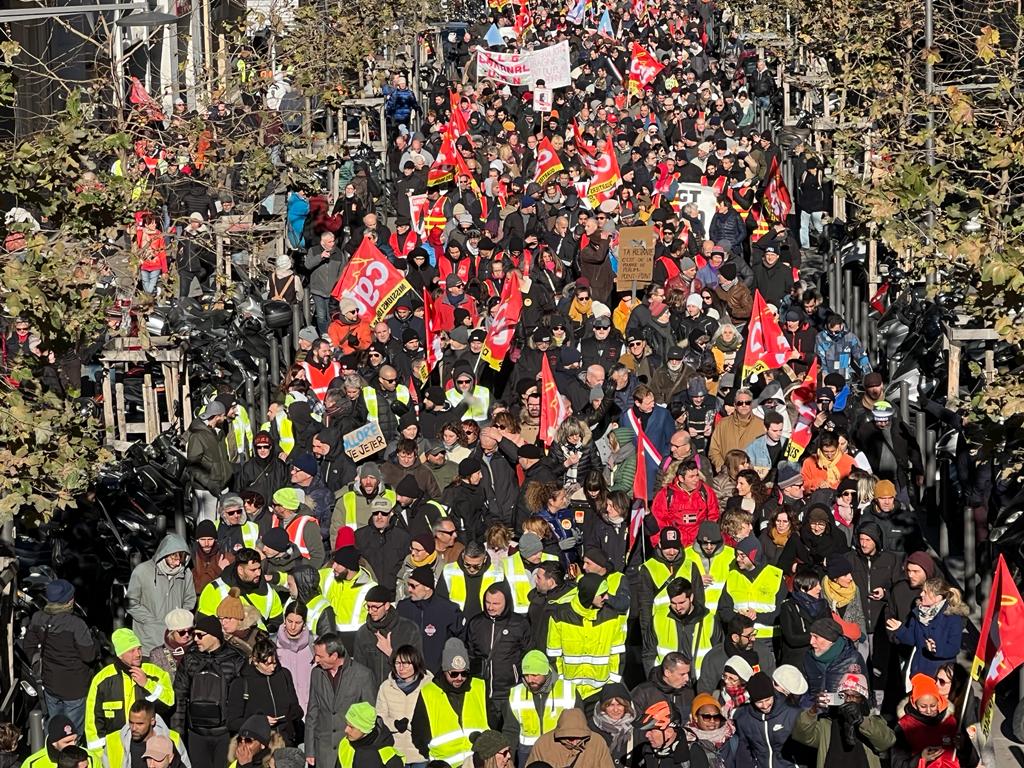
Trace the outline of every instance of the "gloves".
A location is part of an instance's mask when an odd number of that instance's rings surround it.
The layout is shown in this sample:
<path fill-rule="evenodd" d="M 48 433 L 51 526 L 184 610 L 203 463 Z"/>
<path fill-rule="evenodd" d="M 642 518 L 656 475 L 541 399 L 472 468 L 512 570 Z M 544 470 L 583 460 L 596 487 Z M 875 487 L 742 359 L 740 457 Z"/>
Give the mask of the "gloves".
<path fill-rule="evenodd" d="M 577 534 L 572 534 L 559 541 L 558 547 L 563 551 L 570 551 L 576 548 L 580 542 Z"/>

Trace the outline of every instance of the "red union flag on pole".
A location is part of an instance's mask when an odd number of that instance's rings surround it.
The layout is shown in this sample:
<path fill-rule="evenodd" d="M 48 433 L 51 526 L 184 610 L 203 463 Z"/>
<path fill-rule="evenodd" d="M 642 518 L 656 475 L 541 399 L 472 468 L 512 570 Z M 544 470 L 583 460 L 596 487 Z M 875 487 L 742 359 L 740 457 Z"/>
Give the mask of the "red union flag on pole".
<path fill-rule="evenodd" d="M 542 186 L 553 176 L 562 170 L 564 166 L 560 160 L 549 138 L 545 135 L 541 140 L 537 148 L 536 169 L 535 181 Z"/>
<path fill-rule="evenodd" d="M 649 51 L 634 41 L 631 45 L 631 62 L 629 71 L 628 92 L 631 95 L 637 94 L 654 80 L 661 71 L 664 65 L 657 61 Z"/>
<path fill-rule="evenodd" d="M 748 327 L 747 345 L 743 363 L 742 379 L 746 380 L 750 376 L 782 367 L 788 360 L 791 348 L 782 331 L 775 316 L 768 312 L 765 301 L 759 290 L 755 290 L 751 318 Z"/>
<path fill-rule="evenodd" d="M 782 177 L 777 158 L 773 156 L 767 176 L 767 182 L 764 192 L 764 204 L 772 213 L 776 221 L 784 221 L 792 208 L 792 200 L 789 192 Z"/>
<path fill-rule="evenodd" d="M 437 321 L 433 307 L 433 299 L 429 290 L 425 289 L 423 293 L 424 311 L 424 322 L 426 345 L 425 354 L 428 371 L 432 371 L 443 354 L 440 337 L 437 327 Z"/>
<path fill-rule="evenodd" d="M 353 299 L 358 305 L 360 318 L 367 319 L 372 318 L 374 322 L 378 322 L 390 312 L 398 302 L 399 298 L 412 288 L 400 272 L 393 267 L 381 251 L 369 239 L 364 239 L 352 257 L 332 291 L 332 297 L 337 300 L 346 297 Z"/>
<path fill-rule="evenodd" d="M 596 209 L 600 203 L 612 196 L 617 188 L 621 183 L 621 175 L 614 149 L 608 149 L 596 159 L 587 193 L 588 200 L 591 207 Z"/>
<path fill-rule="evenodd" d="M 540 436 L 546 448 L 554 442 L 557 429 L 567 415 L 567 409 L 563 400 L 557 389 L 547 355 L 543 355 L 542 359 L 541 378 L 541 391 Z"/>
<path fill-rule="evenodd" d="M 509 275 L 504 284 L 498 307 L 498 312 L 488 330 L 481 356 L 493 370 L 499 370 L 510 348 L 516 327 L 519 321 L 523 305 L 517 272 L 512 271 Z"/>
<path fill-rule="evenodd" d="M 434 160 L 428 171 L 427 186 L 431 187 L 446 184 L 454 179 L 454 167 L 458 153 L 451 130 L 446 130 L 442 143 Z"/>
<path fill-rule="evenodd" d="M 784 460 L 793 463 L 798 462 L 809 444 L 812 436 L 811 425 L 816 417 L 816 410 L 814 404 L 818 371 L 818 361 L 815 357 L 806 375 L 800 385 L 790 393 L 790 400 L 796 406 L 798 413 L 798 420 L 784 450 Z"/>
<path fill-rule="evenodd" d="M 997 565 L 980 633 L 979 641 L 972 667 L 972 675 L 974 679 L 982 682 L 982 694 L 979 710 L 979 718 L 982 730 L 986 735 L 990 732 L 994 710 L 992 699 L 996 685 L 1008 676 L 1019 666 L 1024 663 L 1024 634 L 1019 630 L 1024 624 L 1024 604 L 1019 591 L 1005 562 L 1004 557 L 1000 555 Z"/>

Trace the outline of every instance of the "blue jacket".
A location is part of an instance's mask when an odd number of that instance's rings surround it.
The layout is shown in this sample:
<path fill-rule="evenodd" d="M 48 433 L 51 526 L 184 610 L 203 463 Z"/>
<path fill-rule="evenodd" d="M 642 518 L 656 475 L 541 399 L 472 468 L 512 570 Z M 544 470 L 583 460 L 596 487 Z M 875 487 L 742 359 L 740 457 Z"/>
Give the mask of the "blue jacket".
<path fill-rule="evenodd" d="M 811 649 L 805 654 L 803 665 L 803 672 L 809 688 L 801 699 L 801 706 L 806 708 L 813 704 L 820 693 L 825 692 L 835 693 L 838 689 L 838 684 L 845 675 L 852 671 L 850 667 L 857 666 L 856 673 L 867 675 L 867 666 L 863 658 L 850 641 L 842 635 L 835 643 L 843 644 L 837 655 L 824 665 L 819 661 Z"/>
<path fill-rule="evenodd" d="M 836 371 L 849 380 L 852 365 L 856 364 L 862 376 L 871 372 L 871 365 L 867 355 L 858 337 L 850 331 L 843 331 L 836 339 L 827 331 L 820 331 L 817 336 L 815 348 L 823 376 Z"/>
<path fill-rule="evenodd" d="M 730 207 L 725 213 L 716 212 L 711 221 L 708 232 L 709 239 L 729 251 L 738 253 L 747 235 L 745 223 L 738 213 Z"/>
<path fill-rule="evenodd" d="M 305 246 L 303 235 L 303 231 L 310 206 L 308 200 L 301 197 L 295 192 L 290 192 L 287 198 L 288 240 L 291 248 L 301 248 Z"/>
<path fill-rule="evenodd" d="M 662 457 L 668 456 L 671 436 L 676 430 L 673 418 L 667 408 L 656 405 L 648 420 L 644 430 L 647 437 Z M 657 476 L 659 465 L 650 455 L 646 455 L 647 475 L 650 482 Z M 636 431 L 624 412 L 619 420 L 620 426 L 628 428 L 636 435 Z M 653 486 L 649 486 L 649 491 L 652 491 Z"/>
<path fill-rule="evenodd" d="M 398 123 L 407 123 L 413 111 L 418 111 L 419 107 L 415 96 L 410 89 L 394 90 L 387 98 L 385 110 L 387 116 Z"/>
<path fill-rule="evenodd" d="M 916 606 L 908 622 L 894 633 L 894 638 L 901 644 L 915 647 L 911 661 L 910 674 L 923 673 L 933 677 L 943 663 L 956 659 L 962 645 L 963 617 L 942 611 L 926 625 L 920 624 L 918 610 Z M 934 640 L 936 648 L 934 653 L 928 650 L 925 642 L 929 639 Z"/>
<path fill-rule="evenodd" d="M 796 768 L 796 763 L 790 758 L 789 751 L 782 749 L 788 740 L 798 716 L 801 710 L 787 703 L 780 695 L 776 694 L 771 712 L 766 714 L 749 704 L 739 707 L 734 714 L 734 722 L 739 741 L 736 764 L 756 768 Z"/>

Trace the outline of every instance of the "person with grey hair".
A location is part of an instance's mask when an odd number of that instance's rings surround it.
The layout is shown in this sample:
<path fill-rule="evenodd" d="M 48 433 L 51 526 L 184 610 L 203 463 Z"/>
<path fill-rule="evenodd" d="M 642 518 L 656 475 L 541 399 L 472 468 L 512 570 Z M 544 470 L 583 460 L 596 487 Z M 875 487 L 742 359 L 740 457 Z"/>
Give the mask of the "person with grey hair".
<path fill-rule="evenodd" d="M 345 714 L 355 702 L 376 700 L 376 690 L 370 670 L 353 659 L 349 658 L 341 635 L 331 631 L 318 637 L 313 643 L 315 667 L 311 675 L 309 697 L 305 717 L 305 753 L 307 764 L 329 768 L 337 763 L 337 746 L 345 736 L 346 725 Z"/>
<path fill-rule="evenodd" d="M 241 546 L 255 548 L 256 543 L 260 536 L 259 526 L 254 522 L 248 521 L 244 508 L 244 500 L 236 493 L 226 493 L 219 499 L 218 504 L 219 523 L 217 527 L 217 539 L 221 550 L 225 552 L 233 552 Z"/>
<path fill-rule="evenodd" d="M 721 419 L 712 434 L 708 450 L 708 456 L 716 469 L 720 471 L 724 465 L 726 456 L 731 450 L 742 451 L 746 446 L 765 433 L 765 424 L 753 415 L 753 396 L 751 390 L 743 387 L 735 391 L 733 402 L 735 407 L 734 412 Z"/>
<path fill-rule="evenodd" d="M 189 427 L 186 449 L 186 462 L 190 472 L 193 495 L 193 510 L 197 522 L 204 520 L 214 520 L 217 514 L 217 499 L 232 477 L 232 469 L 228 458 L 224 441 L 217 430 L 226 420 L 226 410 L 222 402 L 211 400 L 199 417 L 194 419 Z"/>

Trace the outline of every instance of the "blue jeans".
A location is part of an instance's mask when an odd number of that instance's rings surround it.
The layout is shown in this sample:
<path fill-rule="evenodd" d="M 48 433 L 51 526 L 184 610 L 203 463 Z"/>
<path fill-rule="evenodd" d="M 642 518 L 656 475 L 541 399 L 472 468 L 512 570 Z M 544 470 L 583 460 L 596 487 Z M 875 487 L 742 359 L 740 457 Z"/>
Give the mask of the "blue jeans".
<path fill-rule="evenodd" d="M 161 274 L 161 270 L 141 270 L 141 276 L 142 288 L 144 292 L 150 295 L 155 295 Z"/>
<path fill-rule="evenodd" d="M 60 714 L 66 715 L 72 722 L 77 734 L 84 734 L 84 723 L 87 698 L 68 700 L 59 699 L 44 689 L 43 693 L 47 714 L 47 724 L 54 717 Z"/>
<path fill-rule="evenodd" d="M 326 331 L 330 321 L 330 309 L 333 298 L 320 296 L 314 294 L 313 299 L 315 315 L 315 323 L 318 333 L 322 334 Z"/>
<path fill-rule="evenodd" d="M 810 232 L 812 225 L 817 235 L 823 233 L 823 221 L 824 211 L 819 211 L 813 212 L 801 211 L 800 224 L 800 247 L 805 250 L 810 248 Z"/>

